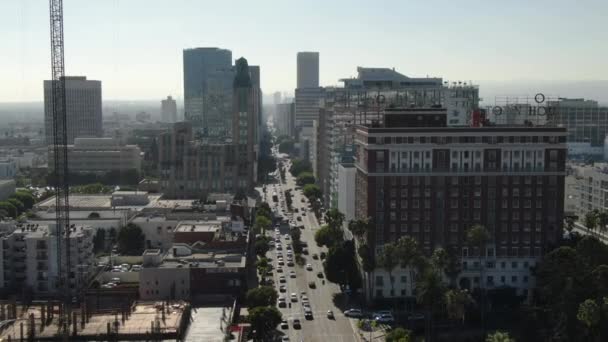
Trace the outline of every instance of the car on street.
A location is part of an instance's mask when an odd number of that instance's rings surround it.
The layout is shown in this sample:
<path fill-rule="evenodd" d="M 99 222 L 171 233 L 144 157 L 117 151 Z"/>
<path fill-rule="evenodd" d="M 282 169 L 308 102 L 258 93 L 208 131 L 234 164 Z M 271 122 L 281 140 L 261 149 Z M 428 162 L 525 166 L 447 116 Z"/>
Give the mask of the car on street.
<path fill-rule="evenodd" d="M 284 336 L 281 338 L 281 342 L 289 342 L 290 340 L 288 336 Z"/>
<path fill-rule="evenodd" d="M 287 263 L 287 266 L 291 267 L 295 266 L 295 265 L 293 261 L 294 260 L 289 259 Z"/>
<path fill-rule="evenodd" d="M 297 294 L 295 293 L 291 293 L 290 298 L 292 302 L 297 302 L 298 300 Z"/>
<path fill-rule="evenodd" d="M 313 270 L 313 268 L 311 264 L 307 264 L 306 266 L 306 270 L 311 271 Z"/>
<path fill-rule="evenodd" d="M 346 317 L 358 318 L 362 318 L 363 316 L 363 314 L 361 310 L 357 309 L 350 309 L 343 312 Z"/>
<path fill-rule="evenodd" d="M 279 289 L 280 292 L 285 292 L 287 291 L 287 287 L 285 285 L 281 285 Z"/>
<path fill-rule="evenodd" d="M 278 265 L 280 266 L 284 266 L 284 262 L 282 258 L 278 260 Z"/>
<path fill-rule="evenodd" d="M 298 320 L 297 318 L 293 320 L 293 328 L 295 329 L 299 329 L 301 328 L 301 324 L 299 318 Z"/>
<path fill-rule="evenodd" d="M 289 234 L 285 234 L 284 237 L 285 240 L 290 240 L 290 238 Z"/>
<path fill-rule="evenodd" d="M 290 251 L 292 250 L 291 244 L 290 246 L 289 243 L 286 247 L 287 250 Z"/>
<path fill-rule="evenodd" d="M 304 315 L 306 319 L 313 319 L 313 314 L 311 309 L 309 308 L 311 307 L 304 307 Z"/>
<path fill-rule="evenodd" d="M 384 314 L 374 317 L 374 320 L 379 323 L 386 324 L 390 324 L 394 323 L 394 317 L 390 314 Z"/>
<path fill-rule="evenodd" d="M 281 251 L 282 249 L 282 248 L 281 244 L 277 244 L 275 248 L 277 249 L 275 250 Z"/>
<path fill-rule="evenodd" d="M 317 275 L 318 278 L 324 278 L 324 276 L 322 272 L 318 272 Z"/>
<path fill-rule="evenodd" d="M 279 278 L 279 282 L 282 283 L 286 283 L 286 279 L 285 276 L 280 276 Z"/>
<path fill-rule="evenodd" d="M 285 307 L 287 306 L 286 301 L 284 297 L 280 297 L 279 296 L 278 305 L 280 308 Z"/>
<path fill-rule="evenodd" d="M 318 254 L 314 253 L 313 255 L 312 253 L 312 258 L 316 260 L 320 259 L 319 258 Z"/>
<path fill-rule="evenodd" d="M 309 287 L 313 289 L 316 288 L 316 283 L 314 281 L 310 281 L 312 282 L 309 282 Z"/>
<path fill-rule="evenodd" d="M 287 329 L 289 328 L 288 321 L 285 319 L 284 318 L 281 322 L 280 327 L 283 329 Z"/>
<path fill-rule="evenodd" d="M 302 211 L 301 215 L 304 216 L 306 216 L 306 211 Z"/>
<path fill-rule="evenodd" d="M 335 318 L 334 314 L 332 310 L 328 310 L 327 313 L 327 317 L 330 319 L 335 319 Z"/>
<path fill-rule="evenodd" d="M 326 258 L 326 253 L 325 252 L 321 252 L 320 255 L 320 257 L 322 260 Z"/>
<path fill-rule="evenodd" d="M 296 274 L 295 271 L 290 271 L 290 277 L 292 278 L 296 278 Z"/>
<path fill-rule="evenodd" d="M 305 255 L 308 255 L 309 253 L 308 249 L 305 247 L 302 249 L 302 253 Z"/>
<path fill-rule="evenodd" d="M 301 216 L 297 216 L 296 219 L 298 221 L 302 221 L 302 217 Z"/>

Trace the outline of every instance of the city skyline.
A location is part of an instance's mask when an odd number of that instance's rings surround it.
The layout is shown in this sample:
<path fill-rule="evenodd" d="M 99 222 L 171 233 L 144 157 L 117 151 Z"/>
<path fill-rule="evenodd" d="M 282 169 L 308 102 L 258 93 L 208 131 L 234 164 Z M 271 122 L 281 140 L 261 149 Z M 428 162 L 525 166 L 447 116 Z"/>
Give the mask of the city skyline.
<path fill-rule="evenodd" d="M 608 80 L 608 68 L 601 59 L 608 48 L 599 43 L 603 36 L 602 19 L 608 5 L 598 1 L 579 6 L 565 2 L 541 2 L 523 7 L 523 1 L 499 6 L 483 2 L 467 4 L 403 4 L 395 2 L 380 8 L 373 4 L 339 2 L 328 4 L 315 1 L 299 5 L 296 11 L 291 4 L 274 2 L 261 4 L 245 3 L 207 5 L 190 1 L 167 4 L 138 1 L 84 4 L 74 1 L 65 1 L 66 71 L 67 75 L 84 75 L 104 82 L 104 99 L 160 99 L 169 94 L 183 100 L 182 50 L 195 47 L 218 47 L 232 50 L 234 59 L 244 56 L 254 65 L 260 65 L 263 92 L 292 91 L 296 85 L 296 54 L 300 51 L 317 51 L 321 54 L 320 85 L 337 85 L 340 78 L 355 76 L 356 66 L 379 67 L 394 67 L 405 75 L 416 77 L 442 77 L 446 80 L 472 80 L 479 83 L 486 80 Z M 8 33 L 5 57 L 7 61 L 2 71 L 6 81 L 0 87 L 0 102 L 37 101 L 42 99 L 41 81 L 50 77 L 47 6 L 31 0 L 3 3 L 0 8 L 8 17 L 0 25 L 0 31 Z M 348 35 L 343 35 L 342 27 L 351 27 Z M 170 25 L 156 25 L 162 20 Z M 229 18 L 221 13 L 232 13 Z"/>

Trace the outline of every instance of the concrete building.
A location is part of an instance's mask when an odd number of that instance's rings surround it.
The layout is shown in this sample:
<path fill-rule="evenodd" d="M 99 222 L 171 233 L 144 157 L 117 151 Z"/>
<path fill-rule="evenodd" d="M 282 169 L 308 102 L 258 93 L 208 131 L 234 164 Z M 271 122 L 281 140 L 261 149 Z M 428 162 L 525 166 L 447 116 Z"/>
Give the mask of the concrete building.
<path fill-rule="evenodd" d="M 301 89 L 304 88 L 319 88 L 319 52 L 297 52 L 297 88 Z"/>
<path fill-rule="evenodd" d="M 608 163 L 596 163 L 592 165 L 578 164 L 569 164 L 570 173 L 566 178 L 566 182 L 569 186 L 566 189 L 566 201 L 572 203 L 570 209 L 574 215 L 578 216 L 581 223 L 583 223 L 585 215 L 589 212 L 595 210 L 602 212 L 608 210 Z"/>
<path fill-rule="evenodd" d="M 548 251 L 557 244 L 562 234 L 563 206 L 566 151 L 566 130 L 562 128 L 515 126 L 469 127 L 447 127 L 446 109 L 440 108 L 386 108 L 375 123 L 356 125 L 356 213 L 358 218 L 374 218 L 375 231 L 367 242 L 378 255 L 386 243 L 397 241 L 401 236 L 409 236 L 417 240 L 424 254 L 430 256 L 434 249 L 441 247 L 452 250 L 462 256 L 463 269 L 458 279 L 459 288 L 470 288 L 482 286 L 489 289 L 505 286 L 515 288 L 518 294 L 525 296 L 534 282 L 530 269 Z M 387 274 L 383 269 L 376 269 L 364 283 L 368 297 L 397 297 L 412 296 L 414 285 L 407 271 L 399 267 L 394 272 L 394 292 Z M 465 238 L 467 229 L 475 224 L 484 225 L 492 238 L 483 250 L 468 247 Z M 480 253 L 485 257 L 486 265 L 480 265 L 478 261 Z M 479 267 L 484 268 L 484 279 L 479 279 Z"/>
<path fill-rule="evenodd" d="M 170 96 L 167 97 L 167 98 L 161 101 L 161 121 L 164 122 L 170 123 L 177 122 L 177 105 L 175 100 Z"/>
<path fill-rule="evenodd" d="M 9 179 L 5 180 L 0 180 L 0 201 L 3 201 L 7 199 L 13 194 L 15 193 L 16 189 L 16 182 L 12 179 Z"/>
<path fill-rule="evenodd" d="M 110 138 L 76 138 L 73 145 L 68 145 L 68 167 L 71 172 L 94 172 L 127 171 L 132 170 L 138 173 L 141 171 L 142 158 L 141 151 L 137 145 L 122 145 L 116 139 Z M 54 168 L 54 150 L 49 147 L 49 167 Z"/>
<path fill-rule="evenodd" d="M 324 88 L 318 87 L 316 88 L 297 88 L 295 91 L 295 119 L 296 121 L 295 126 L 299 128 L 301 127 L 308 128 L 312 127 L 312 122 L 318 119 L 319 113 L 324 95 Z M 311 136 L 305 131 L 300 131 L 300 138 L 307 138 L 309 141 Z"/>
<path fill-rule="evenodd" d="M 20 224 L 13 232 L 1 238 L 2 242 L 0 246 L 2 258 L 0 277 L 2 288 L 7 293 L 20 293 L 25 288 L 38 295 L 45 296 L 58 294 L 58 275 L 56 225 Z M 94 232 L 91 228 L 72 225 L 70 232 L 70 267 L 69 274 L 70 288 L 76 290 L 87 284 L 87 280 L 95 273 L 95 264 L 93 252 L 93 242 Z"/>
<path fill-rule="evenodd" d="M 557 101 L 548 101 L 546 109 L 546 117 L 547 123 L 555 126 L 568 128 L 568 144 L 577 143 L 589 143 L 591 148 L 603 146 L 608 130 L 608 107 L 598 105 L 597 101 L 581 99 L 568 99 L 564 98 Z M 598 151 L 591 150 L 583 154 L 596 154 Z M 586 151 L 576 151 L 580 153 Z"/>
<path fill-rule="evenodd" d="M 295 103 L 291 102 L 292 103 L 280 103 L 275 106 L 276 109 L 274 117 L 274 124 L 277 131 L 278 135 L 286 135 L 290 137 L 295 137 Z"/>
<path fill-rule="evenodd" d="M 102 96 L 101 81 L 93 80 L 88 80 L 83 76 L 65 76 L 65 83 L 66 108 L 67 120 L 67 140 L 68 144 L 73 144 L 75 138 L 82 137 L 100 137 L 103 135 L 102 122 Z M 46 140 L 47 144 L 53 144 L 53 110 L 52 89 L 53 81 L 49 80 L 44 80 L 44 103 Z"/>
<path fill-rule="evenodd" d="M 8 159 L 0 160 L 0 179 L 14 179 L 16 175 L 17 171 L 17 166 L 14 160 L 10 159 Z"/>

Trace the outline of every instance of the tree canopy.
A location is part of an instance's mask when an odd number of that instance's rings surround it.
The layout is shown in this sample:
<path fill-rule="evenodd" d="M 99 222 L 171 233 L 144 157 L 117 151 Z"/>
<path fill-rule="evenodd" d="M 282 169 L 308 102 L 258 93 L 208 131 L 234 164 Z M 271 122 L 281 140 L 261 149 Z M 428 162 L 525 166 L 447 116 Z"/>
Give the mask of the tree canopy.
<path fill-rule="evenodd" d="M 292 175 L 296 177 L 301 173 L 304 172 L 313 172 L 311 163 L 307 160 L 299 159 L 294 159 L 289 170 Z"/>
<path fill-rule="evenodd" d="M 411 340 L 411 333 L 410 331 L 400 327 L 399 327 L 392 330 L 388 333 L 387 333 L 385 338 L 386 342 L 410 342 Z"/>
<path fill-rule="evenodd" d="M 262 234 L 270 228 L 272 224 L 272 221 L 265 216 L 259 215 L 257 216 L 256 216 L 254 225 L 253 229 L 256 234 Z"/>
<path fill-rule="evenodd" d="M 267 286 L 260 286 L 249 290 L 246 294 L 246 302 L 249 308 L 264 306 L 272 306 L 276 305 L 278 295 L 276 291 L 273 287 Z"/>
<path fill-rule="evenodd" d="M 297 185 L 302 186 L 309 184 L 314 184 L 315 182 L 315 178 L 312 172 L 302 172 L 297 176 L 296 181 Z"/>
<path fill-rule="evenodd" d="M 249 310 L 249 317 L 248 317 L 251 327 L 254 332 L 254 341 L 268 341 L 271 333 L 278 325 L 282 319 L 282 314 L 275 306 L 259 306 Z"/>
<path fill-rule="evenodd" d="M 122 254 L 127 255 L 141 255 L 144 249 L 145 243 L 145 237 L 141 228 L 137 225 L 133 223 L 129 223 L 123 228 L 119 230 L 117 238 L 118 247 L 118 251 Z"/>
<path fill-rule="evenodd" d="M 312 201 L 321 198 L 322 194 L 321 190 L 317 185 L 313 184 L 308 184 L 304 186 L 303 191 L 304 195 Z"/>

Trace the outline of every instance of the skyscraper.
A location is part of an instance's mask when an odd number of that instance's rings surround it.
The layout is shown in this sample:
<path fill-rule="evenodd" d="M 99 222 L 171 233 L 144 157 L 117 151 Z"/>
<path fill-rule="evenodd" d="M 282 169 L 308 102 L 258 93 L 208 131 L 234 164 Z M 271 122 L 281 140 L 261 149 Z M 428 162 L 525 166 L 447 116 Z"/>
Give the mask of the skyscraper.
<path fill-rule="evenodd" d="M 162 100 L 161 103 L 161 120 L 164 122 L 172 123 L 177 121 L 177 110 L 176 101 L 170 96 L 168 96 L 167 99 Z"/>
<path fill-rule="evenodd" d="M 257 178 L 256 173 L 257 155 L 259 148 L 259 140 L 258 136 L 259 122 L 259 88 L 255 86 L 254 82 L 259 82 L 259 68 L 253 68 L 258 72 L 251 73 L 246 59 L 241 57 L 235 63 L 236 74 L 234 79 L 233 98 L 233 125 L 232 130 L 233 142 L 237 147 L 237 156 L 236 160 L 243 161 L 247 163 L 240 163 L 237 172 L 238 183 L 237 188 L 250 189 Z"/>
<path fill-rule="evenodd" d="M 319 52 L 298 52 L 297 57 L 297 88 L 315 88 L 319 87 Z"/>
<path fill-rule="evenodd" d="M 65 76 L 65 84 L 67 127 L 68 144 L 73 144 L 76 137 L 102 137 L 102 104 L 101 81 L 93 80 L 87 80 L 85 76 Z M 45 131 L 47 144 L 53 144 L 53 114 L 52 91 L 52 80 L 44 80 L 44 86 L 45 120 Z"/>
<path fill-rule="evenodd" d="M 203 48 L 184 49 L 183 54 L 184 82 L 185 120 L 193 122 L 195 128 L 205 134 L 214 135 L 220 135 L 224 133 L 226 124 L 225 120 L 230 110 L 232 80 L 234 76 L 232 68 L 232 54 L 230 50 L 209 47 Z"/>

